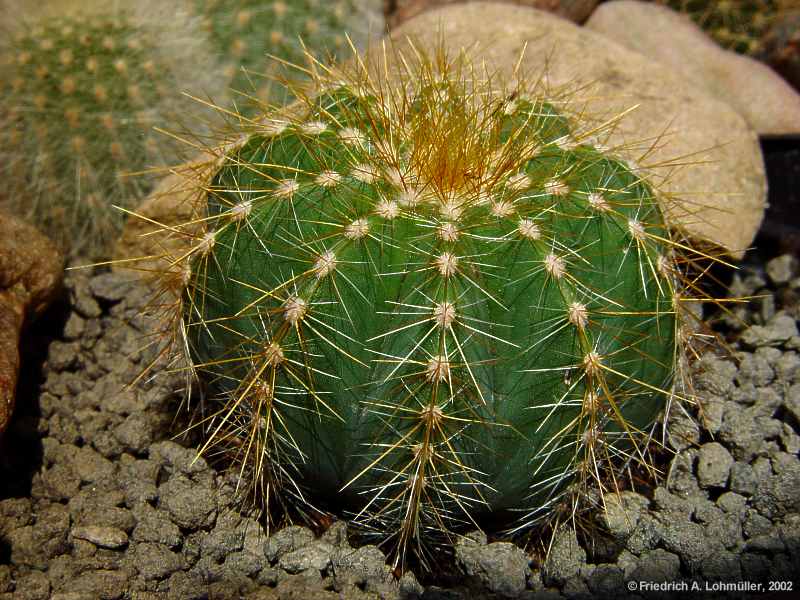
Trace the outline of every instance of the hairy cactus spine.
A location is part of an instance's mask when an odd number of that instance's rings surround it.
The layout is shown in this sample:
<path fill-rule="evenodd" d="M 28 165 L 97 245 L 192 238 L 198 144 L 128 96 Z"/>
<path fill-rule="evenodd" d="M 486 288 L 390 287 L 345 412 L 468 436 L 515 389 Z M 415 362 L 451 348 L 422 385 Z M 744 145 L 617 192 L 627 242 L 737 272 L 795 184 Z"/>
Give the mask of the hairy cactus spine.
<path fill-rule="evenodd" d="M 355 523 L 387 537 L 400 561 L 406 552 L 492 518 L 513 532 L 534 524 L 592 481 L 602 489 L 614 489 L 613 464 L 635 462 L 648 466 L 646 444 L 670 393 L 685 336 L 680 327 L 681 255 L 692 251 L 667 226 L 657 195 L 637 170 L 595 143 L 603 128 L 569 111 L 569 98 L 521 80 L 512 89 L 480 72 L 463 56 L 454 60 L 422 53 L 395 61 L 403 67 L 376 75 L 368 63 L 341 70 L 320 69 L 315 92 L 285 114 L 269 114 L 237 142 L 221 149 L 197 219 L 168 231 L 192 239 L 191 247 L 173 257 L 166 283 L 181 296 L 170 308 L 172 326 L 193 370 L 200 374 L 216 408 L 204 420 L 210 436 L 203 452 L 216 445 L 232 449 L 266 501 L 285 498 L 351 514 Z"/>
<path fill-rule="evenodd" d="M 4 18 L 17 20 L 6 24 L 7 32 L 2 41 L 3 61 L 0 70 L 0 86 L 5 100 L 0 108 L 0 158 L 5 182 L 13 191 L 8 194 L 8 204 L 15 212 L 28 217 L 72 254 L 102 258 L 125 216 L 112 205 L 131 207 L 148 191 L 149 178 L 125 176 L 175 161 L 175 144 L 153 130 L 154 126 L 164 126 L 178 115 L 176 105 L 187 76 L 186 61 L 191 55 L 192 65 L 202 73 L 208 60 L 189 21 L 173 14 L 170 21 L 176 29 L 165 29 L 158 16 L 164 12 L 149 2 L 118 9 L 88 1 L 76 11 L 68 10 L 60 3 L 52 3 L 49 12 L 27 3 L 17 12 L 5 3 Z"/>

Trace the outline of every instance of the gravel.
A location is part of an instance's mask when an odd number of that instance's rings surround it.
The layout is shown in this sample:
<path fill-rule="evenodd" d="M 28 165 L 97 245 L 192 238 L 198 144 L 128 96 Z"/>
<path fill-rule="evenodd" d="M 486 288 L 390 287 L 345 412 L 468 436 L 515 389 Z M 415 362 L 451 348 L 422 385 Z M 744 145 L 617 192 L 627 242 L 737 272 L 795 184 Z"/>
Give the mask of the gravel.
<path fill-rule="evenodd" d="M 527 582 L 526 574 L 529 570 L 530 557 L 522 550 L 513 544 L 506 542 L 495 542 L 487 545 L 485 538 L 477 540 L 473 538 L 463 538 L 456 544 L 455 553 L 457 562 L 467 577 L 472 579 L 475 585 L 506 598 L 516 598 L 525 591 Z"/>
<path fill-rule="evenodd" d="M 577 540 L 575 529 L 564 525 L 555 534 L 542 574 L 544 583 L 549 586 L 564 586 L 567 582 L 577 578 L 586 562 L 586 553 Z"/>
<path fill-rule="evenodd" d="M 625 490 L 616 495 L 609 495 L 606 500 L 606 509 L 603 515 L 605 527 L 613 537 L 622 542 L 630 538 L 637 530 L 639 524 L 649 505 L 649 499 L 633 491 Z"/>
<path fill-rule="evenodd" d="M 89 542 L 95 546 L 101 548 L 117 549 L 122 548 L 128 544 L 128 536 L 125 531 L 112 527 L 90 526 L 83 526 L 81 527 L 74 527 L 71 532 L 73 540 L 83 540 Z"/>
<path fill-rule="evenodd" d="M 180 427 L 181 377 L 166 375 L 127 387 L 151 356 L 140 351 L 153 327 L 140 314 L 148 296 L 145 287 L 117 274 L 71 271 L 68 276 L 69 304 L 58 318 L 56 339 L 36 339 L 44 363 L 39 370 L 30 358 L 18 412 L 8 432 L 0 466 L 0 599 L 81 599 L 330 598 L 439 599 L 605 597 L 660 597 L 654 592 L 629 592 L 629 582 L 796 580 L 800 564 L 800 342 L 796 319 L 800 314 L 798 264 L 793 257 L 780 257 L 734 276 L 733 294 L 769 297 L 738 304 L 715 325 L 734 349 L 730 355 L 708 353 L 693 365 L 698 406 L 673 406 L 665 438 L 674 454 L 664 451 L 663 481 L 657 485 L 642 484 L 605 497 L 605 510 L 588 517 L 589 528 L 576 531 L 569 520 L 550 537 L 538 538 L 527 550 L 506 540 L 489 540 L 477 531 L 458 539 L 450 566 L 431 574 L 414 567 L 397 578 L 379 547 L 355 543 L 342 520 L 317 533 L 298 524 L 276 529 L 268 536 L 258 518 L 237 500 L 235 477 L 196 457 L 197 438 L 173 438 Z"/>
<path fill-rule="evenodd" d="M 710 442 L 700 447 L 697 457 L 697 479 L 701 487 L 705 488 L 718 487 L 725 487 L 729 479 L 730 473 L 734 460 L 726 448 L 719 443 L 715 442 Z"/>

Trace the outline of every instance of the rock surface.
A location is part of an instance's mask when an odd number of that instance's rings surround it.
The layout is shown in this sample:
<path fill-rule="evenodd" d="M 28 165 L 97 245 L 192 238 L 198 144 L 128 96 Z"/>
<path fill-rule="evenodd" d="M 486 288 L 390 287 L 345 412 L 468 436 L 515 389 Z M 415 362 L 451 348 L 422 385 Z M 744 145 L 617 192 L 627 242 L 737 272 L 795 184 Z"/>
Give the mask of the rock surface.
<path fill-rule="evenodd" d="M 207 185 L 208 169 L 198 160 L 175 169 L 173 173 L 165 177 L 126 221 L 123 231 L 114 249 L 113 255 L 115 261 L 120 261 L 113 267 L 118 271 L 137 271 L 145 275 L 154 269 L 163 269 L 179 254 L 192 246 L 193 240 L 183 235 L 153 234 L 162 231 L 169 226 L 182 225 L 192 220 L 197 213 L 197 199 L 200 186 Z M 191 233 L 191 229 L 183 228 L 182 232 Z"/>
<path fill-rule="evenodd" d="M 456 560 L 467 576 L 476 580 L 477 584 L 484 588 L 505 598 L 517 598 L 526 590 L 527 576 L 530 572 L 528 568 L 530 557 L 522 550 L 513 544 L 505 542 L 498 542 L 486 544 L 485 536 L 478 535 L 463 538 L 457 543 L 455 548 Z"/>
<path fill-rule="evenodd" d="M 694 237 L 708 240 L 739 257 L 751 243 L 763 216 L 766 193 L 764 168 L 757 136 L 738 113 L 665 65 L 649 59 L 601 35 L 544 12 L 525 7 L 497 3 L 476 2 L 424 12 L 391 33 L 401 52 L 414 56 L 405 40 L 428 49 L 435 48 L 441 38 L 452 54 L 469 47 L 477 60 L 510 81 L 514 76 L 515 64 L 532 79 L 545 75 L 548 86 L 575 89 L 571 105 L 583 108 L 599 122 L 613 118 L 635 106 L 601 141 L 642 167 L 643 174 L 663 192 L 666 208 L 678 225 Z"/>
<path fill-rule="evenodd" d="M 499 0 L 519 5 L 527 6 L 548 11 L 577 23 L 581 23 L 586 20 L 598 4 L 599 0 Z M 425 11 L 430 10 L 442 5 L 462 3 L 467 0 L 398 0 L 395 8 L 388 20 L 389 27 L 394 28 Z"/>
<path fill-rule="evenodd" d="M 721 48 L 687 17 L 660 5 L 632 0 L 617 0 L 605 3 L 596 10 L 586 24 L 587 28 L 600 33 L 625 46 L 667 66 L 718 99 L 731 105 L 760 135 L 800 133 L 800 95 L 770 68 L 755 60 Z"/>
<path fill-rule="evenodd" d="M 717 442 L 711 442 L 703 445 L 699 451 L 697 461 L 697 478 L 701 487 L 725 487 L 728 482 L 732 465 L 734 461 L 727 449 Z"/>
<path fill-rule="evenodd" d="M 0 436 L 6 428 L 14 409 L 19 363 L 19 340 L 25 321 L 38 315 L 48 306 L 58 292 L 63 276 L 63 259 L 55 245 L 34 228 L 11 216 L 0 214 Z"/>

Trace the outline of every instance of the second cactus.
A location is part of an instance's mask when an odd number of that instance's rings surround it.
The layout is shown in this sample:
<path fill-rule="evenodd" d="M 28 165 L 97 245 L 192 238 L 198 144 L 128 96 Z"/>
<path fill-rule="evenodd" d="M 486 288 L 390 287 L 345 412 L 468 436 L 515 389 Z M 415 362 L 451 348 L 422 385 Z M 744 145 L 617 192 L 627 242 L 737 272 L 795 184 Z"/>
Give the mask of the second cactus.
<path fill-rule="evenodd" d="M 285 75 L 297 76 L 296 72 L 282 73 L 280 60 L 296 65 L 306 64 L 305 50 L 323 59 L 347 49 L 346 34 L 358 48 L 366 45 L 368 34 L 380 34 L 382 22 L 380 3 L 373 0 L 338 0 L 334 2 L 325 2 L 318 0 L 294 0 L 290 2 L 279 0 L 194 0 L 194 8 L 201 18 L 213 45 L 223 58 L 225 74 L 231 88 L 241 95 L 238 103 L 250 111 L 249 102 L 241 102 L 242 98 L 252 96 L 261 101 L 282 101 L 286 90 L 276 84 L 275 78 Z M 279 60 L 269 60 L 268 55 L 272 55 Z"/>
<path fill-rule="evenodd" d="M 0 37 L 0 89 L 4 101 L 0 109 L 0 170 L 8 197 L 2 203 L 33 222 L 73 255 L 102 260 L 116 237 L 125 214 L 113 206 L 132 207 L 148 192 L 152 180 L 141 173 L 155 167 L 176 162 L 178 145 L 167 136 L 156 133 L 154 127 L 179 127 L 178 115 L 189 116 L 179 94 L 182 89 L 213 89 L 205 85 L 210 60 L 188 17 L 171 7 L 157 6 L 149 0 L 129 6 L 113 6 L 94 0 L 66 9 L 57 3 L 44 6 L 30 2 L 19 7 L 3 2 L 6 33 Z M 192 126 L 197 130 L 198 110 L 190 110 Z M 160 17 L 169 10 L 169 21 Z"/>

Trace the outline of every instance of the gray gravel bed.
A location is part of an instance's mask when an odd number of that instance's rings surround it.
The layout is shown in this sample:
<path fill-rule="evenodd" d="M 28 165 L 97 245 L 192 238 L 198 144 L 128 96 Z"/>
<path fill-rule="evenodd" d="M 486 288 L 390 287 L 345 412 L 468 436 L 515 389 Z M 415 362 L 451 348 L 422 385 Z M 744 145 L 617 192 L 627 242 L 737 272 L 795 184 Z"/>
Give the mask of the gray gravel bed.
<path fill-rule="evenodd" d="M 0 451 L 0 600 L 164 599 L 254 599 L 413 598 L 436 599 L 602 597 L 674 597 L 674 592 L 635 589 L 645 582 L 697 583 L 702 591 L 729 582 L 791 581 L 800 590 L 800 336 L 798 330 L 800 280 L 795 259 L 780 256 L 759 270 L 744 271 L 733 278 L 732 295 L 761 297 L 738 305 L 718 325 L 735 339 L 733 356 L 705 355 L 695 366 L 695 387 L 702 400 L 698 408 L 674 406 L 669 420 L 668 443 L 674 451 L 663 484 L 608 497 L 599 550 L 567 527 L 556 532 L 545 564 L 510 542 L 490 542 L 478 532 L 466 536 L 454 551 L 459 580 L 421 576 L 422 586 L 411 571 L 396 580 L 377 546 L 352 547 L 345 522 L 336 522 L 318 538 L 306 527 L 288 526 L 268 537 L 254 514 L 242 511 L 233 477 L 196 458 L 192 440 L 173 441 L 181 400 L 179 376 L 163 375 L 128 388 L 143 366 L 149 351 L 140 352 L 153 326 L 141 315 L 148 290 L 118 274 L 73 271 L 68 275 L 69 307 L 63 316 L 63 334 L 49 343 L 42 373 L 26 372 L 22 388 L 37 390 L 29 405 L 21 407 Z M 747 593 L 730 591 L 712 596 L 748 597 Z M 701 595 L 689 587 L 686 597 Z"/>

